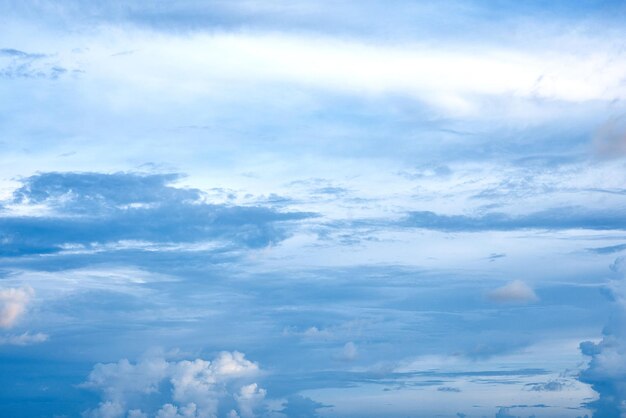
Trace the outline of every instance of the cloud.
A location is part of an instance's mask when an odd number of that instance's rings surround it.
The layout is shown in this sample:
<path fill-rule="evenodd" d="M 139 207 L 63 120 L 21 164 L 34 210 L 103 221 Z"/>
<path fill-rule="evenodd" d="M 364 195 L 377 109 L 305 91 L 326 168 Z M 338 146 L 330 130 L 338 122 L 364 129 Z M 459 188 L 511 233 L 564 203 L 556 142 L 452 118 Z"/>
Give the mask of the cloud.
<path fill-rule="evenodd" d="M 0 56 L 4 56 L 16 58 L 31 59 L 35 59 L 42 58 L 46 56 L 45 54 L 29 53 L 15 49 L 9 48 L 2 48 L 0 51 Z"/>
<path fill-rule="evenodd" d="M 155 418 L 198 418 L 197 407 L 194 403 L 190 403 L 185 406 L 178 407 L 172 404 L 165 404 L 156 414 Z"/>
<path fill-rule="evenodd" d="M 462 391 L 459 388 L 446 386 L 442 386 L 437 388 L 437 391 L 442 392 L 458 393 Z"/>
<path fill-rule="evenodd" d="M 618 117 L 613 117 L 609 119 L 599 127 L 594 137 L 593 142 L 594 150 L 598 156 L 605 158 L 619 158 L 626 155 L 626 114 Z"/>
<path fill-rule="evenodd" d="M 592 252 L 598 254 L 610 254 L 620 252 L 626 250 L 626 244 L 619 244 L 617 245 L 609 246 L 593 248 L 588 248 L 587 251 Z"/>
<path fill-rule="evenodd" d="M 140 416 L 149 408 L 150 400 L 161 399 L 162 405 L 153 415 L 158 418 L 205 418 L 215 416 L 221 400 L 228 398 L 237 403 L 241 418 L 251 418 L 255 416 L 255 411 L 260 408 L 266 392 L 255 383 L 245 383 L 259 374 L 259 365 L 246 359 L 241 352 L 222 352 L 212 362 L 202 359 L 175 361 L 167 361 L 161 357 L 147 357 L 134 364 L 124 359 L 116 363 L 97 364 L 81 387 L 101 393 L 102 401 L 98 407 L 84 412 L 87 417 L 100 418 L 121 416 L 128 410 L 134 410 L 133 414 Z"/>
<path fill-rule="evenodd" d="M 315 418 L 319 417 L 317 410 L 330 407 L 332 405 L 326 405 L 303 396 L 299 395 L 295 395 L 288 398 L 286 402 L 282 405 L 284 409 L 278 411 L 290 418 Z"/>
<path fill-rule="evenodd" d="M 0 78 L 11 79 L 25 78 L 38 79 L 46 79 L 55 80 L 69 71 L 67 69 L 49 60 L 44 60 L 49 55 L 37 53 L 29 53 L 19 50 L 11 48 L 0 49 Z"/>
<path fill-rule="evenodd" d="M 498 411 L 495 416 L 495 418 L 518 418 L 516 417 L 510 413 L 510 408 L 504 407 L 500 407 Z"/>
<path fill-rule="evenodd" d="M 255 411 L 261 407 L 266 395 L 266 391 L 258 386 L 255 382 L 254 383 L 241 387 L 239 393 L 234 396 L 235 399 L 239 408 L 239 414 L 241 418 L 252 418 L 256 416 Z"/>
<path fill-rule="evenodd" d="M 514 280 L 501 287 L 498 288 L 488 293 L 488 297 L 491 301 L 506 303 L 523 303 L 537 301 L 538 298 L 533 289 L 521 280 Z"/>
<path fill-rule="evenodd" d="M 117 402 L 107 401 L 99 404 L 98 408 L 88 411 L 86 411 L 82 414 L 84 418 L 123 418 L 125 411 L 124 406 Z M 136 415 L 138 413 L 133 413 Z"/>
<path fill-rule="evenodd" d="M 528 384 L 529 390 L 533 391 L 542 392 L 546 391 L 549 392 L 555 392 L 563 390 L 565 385 L 561 382 L 554 380 L 548 382 L 542 383 L 538 383 Z"/>
<path fill-rule="evenodd" d="M 337 358 L 345 361 L 352 361 L 356 359 L 358 355 L 358 349 L 355 343 L 351 341 L 345 344 L 338 355 Z"/>
<path fill-rule="evenodd" d="M 0 328 L 12 328 L 15 324 L 24 313 L 34 293 L 33 289 L 29 287 L 22 287 L 20 288 L 8 288 L 0 289 Z"/>
<path fill-rule="evenodd" d="M 175 174 L 97 173 L 43 173 L 24 179 L 22 187 L 15 190 L 12 200 L 6 204 L 12 209 L 0 217 L 1 242 L 0 255 L 9 256 L 56 253 L 68 248 L 75 250 L 95 248 L 104 244 L 124 242 L 153 243 L 186 243 L 215 242 L 227 247 L 240 248 L 258 248 L 279 242 L 289 235 L 288 222 L 313 217 L 313 213 L 295 212 L 281 212 L 263 206 L 241 206 L 205 203 L 203 192 L 197 189 L 177 188 L 169 185 L 181 176 Z M 26 215 L 25 210 L 42 210 L 44 214 Z"/>
<path fill-rule="evenodd" d="M 624 277 L 624 257 L 619 257 L 610 268 L 616 273 L 620 275 L 620 279 L 614 280 L 609 284 L 609 290 L 613 302 L 611 320 L 603 330 L 603 338 L 600 342 L 585 341 L 580 344 L 580 349 L 583 354 L 591 358 L 586 369 L 580 372 L 579 380 L 590 385 L 599 395 L 597 399 L 588 403 L 589 407 L 594 410 L 593 418 L 619 418 L 626 415 L 626 281 Z"/>
<path fill-rule="evenodd" d="M 531 229 L 557 230 L 572 229 L 607 230 L 615 229 L 620 230 L 626 229 L 626 220 L 622 214 L 622 210 L 590 210 L 579 207 L 561 207 L 528 214 L 515 216 L 498 212 L 493 212 L 482 215 L 473 216 L 459 215 L 442 215 L 427 211 L 410 212 L 400 224 L 407 227 L 413 227 L 451 232 L 506 231 L 510 230 Z"/>
<path fill-rule="evenodd" d="M 31 334 L 28 332 L 19 335 L 5 336 L 0 336 L 0 345 L 10 345 L 23 346 L 41 343 L 46 341 L 50 338 L 47 334 L 41 333 Z"/>

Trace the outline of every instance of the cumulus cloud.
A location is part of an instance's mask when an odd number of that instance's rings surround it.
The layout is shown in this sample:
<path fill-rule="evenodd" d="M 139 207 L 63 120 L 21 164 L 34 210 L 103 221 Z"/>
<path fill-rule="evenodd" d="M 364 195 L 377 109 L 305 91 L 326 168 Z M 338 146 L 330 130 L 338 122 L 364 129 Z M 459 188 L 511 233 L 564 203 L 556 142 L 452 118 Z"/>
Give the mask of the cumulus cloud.
<path fill-rule="evenodd" d="M 24 313 L 34 293 L 33 289 L 29 287 L 23 287 L 19 288 L 8 288 L 0 289 L 0 328 L 12 328 L 15 324 Z"/>
<path fill-rule="evenodd" d="M 240 413 L 239 414 L 241 418 L 252 418 L 256 416 L 255 411 L 260 408 L 266 395 L 266 391 L 258 386 L 255 382 L 254 383 L 241 387 L 240 391 L 234 397 L 238 404 Z"/>
<path fill-rule="evenodd" d="M 197 407 L 194 403 L 190 403 L 187 405 L 179 407 L 169 403 L 164 405 L 156 414 L 156 418 L 194 418 L 198 417 L 197 411 L 198 413 Z"/>
<path fill-rule="evenodd" d="M 524 303 L 536 301 L 539 299 L 532 288 L 522 281 L 518 280 L 514 280 L 501 287 L 495 289 L 488 293 L 488 298 L 493 301 L 504 303 Z"/>
<path fill-rule="evenodd" d="M 626 284 L 624 266 L 624 258 L 620 257 L 611 265 L 611 269 L 622 277 L 611 282 L 609 287 L 613 302 L 613 310 L 610 323 L 604 328 L 602 340 L 596 343 L 589 341 L 581 342 L 580 347 L 582 353 L 591 358 L 586 369 L 581 372 L 579 376 L 580 381 L 591 385 L 598 394 L 598 398 L 587 405 L 594 410 L 593 418 L 621 418 L 626 416 Z"/>
<path fill-rule="evenodd" d="M 84 413 L 87 418 L 121 418 L 128 410 L 128 417 L 132 414 L 136 417 L 153 416 L 157 418 L 206 418 L 215 416 L 221 400 L 227 398 L 238 405 L 239 411 L 235 411 L 243 418 L 254 418 L 256 410 L 260 408 L 266 393 L 257 383 L 248 381 L 258 375 L 259 369 L 258 365 L 246 359 L 243 353 L 236 352 L 222 352 L 212 361 L 202 359 L 175 361 L 168 361 L 160 357 L 147 357 L 135 363 L 123 359 L 116 363 L 97 364 L 81 387 L 99 392 L 103 398 L 99 406 Z M 150 413 L 148 399 L 160 398 L 163 402 L 159 409 Z"/>

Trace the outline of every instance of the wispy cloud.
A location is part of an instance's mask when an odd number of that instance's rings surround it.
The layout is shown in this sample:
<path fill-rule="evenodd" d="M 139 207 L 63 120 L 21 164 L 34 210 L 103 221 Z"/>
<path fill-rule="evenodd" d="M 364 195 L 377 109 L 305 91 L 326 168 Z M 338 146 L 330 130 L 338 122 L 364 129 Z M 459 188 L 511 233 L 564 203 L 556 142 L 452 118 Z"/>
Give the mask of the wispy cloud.
<path fill-rule="evenodd" d="M 38 333 L 32 334 L 26 331 L 25 333 L 17 335 L 0 336 L 0 345 L 7 345 L 24 346 L 46 342 L 50 337 L 46 334 L 42 333 Z"/>
<path fill-rule="evenodd" d="M 493 212 L 473 216 L 463 215 L 445 215 L 427 211 L 411 212 L 401 224 L 405 226 L 446 231 L 460 232 L 499 231 L 529 229 L 559 230 L 568 229 L 613 230 L 622 230 L 626 228 L 626 220 L 620 215 L 621 211 L 613 209 L 603 210 L 591 210 L 580 207 L 561 207 L 528 214 L 515 215 L 499 212 Z"/>

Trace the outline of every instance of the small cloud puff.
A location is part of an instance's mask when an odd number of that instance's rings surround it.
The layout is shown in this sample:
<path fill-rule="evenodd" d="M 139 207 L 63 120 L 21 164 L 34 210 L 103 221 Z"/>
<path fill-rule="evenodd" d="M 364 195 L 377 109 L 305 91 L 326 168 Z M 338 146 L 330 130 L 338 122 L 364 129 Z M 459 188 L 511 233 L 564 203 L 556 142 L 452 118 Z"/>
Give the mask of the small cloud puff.
<path fill-rule="evenodd" d="M 488 298 L 493 301 L 501 303 L 526 303 L 536 301 L 539 299 L 532 288 L 522 281 L 518 280 L 514 280 L 501 287 L 498 288 L 488 293 Z"/>
<path fill-rule="evenodd" d="M 0 328 L 12 328 L 15 324 L 24 313 L 34 293 L 33 289 L 29 287 L 23 287 L 19 288 L 8 288 L 0 289 Z"/>
<path fill-rule="evenodd" d="M 356 359 L 358 355 L 358 350 L 356 345 L 352 342 L 347 342 L 343 347 L 337 357 L 338 359 L 346 361 L 352 361 Z"/>

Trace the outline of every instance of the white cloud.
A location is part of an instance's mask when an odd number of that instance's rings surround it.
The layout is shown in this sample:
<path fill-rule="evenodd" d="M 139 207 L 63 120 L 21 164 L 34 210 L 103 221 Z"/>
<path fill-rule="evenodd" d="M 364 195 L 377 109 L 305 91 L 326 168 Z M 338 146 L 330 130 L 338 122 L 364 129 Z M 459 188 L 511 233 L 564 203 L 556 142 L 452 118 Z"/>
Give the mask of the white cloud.
<path fill-rule="evenodd" d="M 255 382 L 254 383 L 241 387 L 239 393 L 234 396 L 239 408 L 240 416 L 242 418 L 255 418 L 255 411 L 262 403 L 266 395 L 266 391 L 258 386 Z"/>
<path fill-rule="evenodd" d="M 162 396 L 165 402 L 154 416 L 158 418 L 206 418 L 215 416 L 220 400 L 226 396 L 238 403 L 242 418 L 250 418 L 254 416 L 254 410 L 259 407 L 265 396 L 265 390 L 248 381 L 259 373 L 258 365 L 246 359 L 243 353 L 235 352 L 222 352 L 212 361 L 201 359 L 177 361 L 168 361 L 159 357 L 147 357 L 134 364 L 125 359 L 116 363 L 104 364 L 97 364 L 81 387 L 101 392 L 103 400 L 99 407 L 84 414 L 89 417 L 114 417 L 121 405 L 123 410 L 130 409 L 138 417 L 145 413 L 138 409 L 143 399 L 149 396 Z M 164 382 L 170 383 L 171 393 L 159 393 Z"/>
<path fill-rule="evenodd" d="M 194 418 L 198 417 L 197 412 L 197 406 L 193 403 L 180 407 L 181 408 L 169 403 L 164 405 L 156 414 L 156 418 Z"/>
<path fill-rule="evenodd" d="M 358 350 L 356 345 L 352 342 L 347 342 L 343 347 L 340 352 L 338 356 L 339 359 L 347 361 L 352 361 L 356 359 L 358 355 Z"/>
<path fill-rule="evenodd" d="M 501 287 L 489 292 L 488 296 L 490 300 L 498 302 L 509 303 L 518 303 L 531 302 L 539 299 L 532 288 L 522 281 L 518 280 L 514 280 Z"/>
<path fill-rule="evenodd" d="M 12 328 L 15 324 L 24 313 L 34 293 L 33 289 L 29 287 L 23 287 L 19 288 L 10 288 L 0 289 L 0 327 L 5 328 Z"/>
<path fill-rule="evenodd" d="M 579 376 L 579 381 L 589 384 L 600 396 L 589 404 L 594 411 L 594 416 L 626 416 L 626 282 L 625 257 L 618 257 L 610 268 L 622 278 L 610 282 L 609 288 L 614 299 L 614 303 L 612 307 L 610 320 L 603 330 L 603 339 L 597 343 L 589 341 L 582 342 L 580 346 L 581 352 L 591 358 L 586 369 L 582 370 Z"/>
<path fill-rule="evenodd" d="M 34 36 L 25 49 L 40 50 L 44 41 L 47 49 L 58 51 L 59 66 L 84 71 L 78 78 L 87 99 L 100 100 L 102 105 L 131 109 L 139 103 L 149 107 L 162 100 L 181 102 L 206 97 L 247 97 L 256 88 L 265 88 L 288 83 L 298 86 L 366 96 L 388 94 L 408 96 L 452 112 L 481 116 L 480 96 L 501 96 L 509 99 L 550 100 L 580 103 L 584 101 L 626 99 L 626 86 L 620 81 L 626 69 L 626 53 L 610 46 L 619 43 L 619 34 L 606 34 L 607 38 L 575 38 L 566 44 L 550 38 L 533 50 L 520 47 L 409 42 L 377 43 L 345 38 L 269 32 L 199 32 L 181 35 L 136 29 L 124 29 L 103 26 L 89 36 L 72 34 L 71 40 L 56 35 L 54 42 Z M 77 43 L 89 45 L 89 49 L 78 51 L 66 47 Z M 133 54 L 115 55 L 121 50 L 132 50 Z"/>
<path fill-rule="evenodd" d="M 28 331 L 20 335 L 0 336 L 0 345 L 10 345 L 23 346 L 35 344 L 44 342 L 48 340 L 49 336 L 43 333 L 30 334 Z"/>
<path fill-rule="evenodd" d="M 86 412 L 82 415 L 86 418 L 123 418 L 125 410 L 122 404 L 118 402 L 107 401 L 105 402 L 101 402 L 97 408 Z"/>
<path fill-rule="evenodd" d="M 602 45 L 594 45 L 594 49 L 581 49 L 583 45 L 571 45 L 571 50 L 552 51 L 544 50 L 529 51 L 475 47 L 469 50 L 450 45 L 402 44 L 372 44 L 337 38 L 285 35 L 270 33 L 233 33 L 200 34 L 182 37 L 145 32 L 119 33 L 138 53 L 110 59 L 110 51 L 103 50 L 105 42 L 85 56 L 88 73 L 117 82 L 137 82 L 142 88 L 155 89 L 170 85 L 174 77 L 180 82 L 178 92 L 210 93 L 218 80 L 240 80 L 260 82 L 289 82 L 316 87 L 362 94 L 394 93 L 411 95 L 444 107 L 461 109 L 472 106 L 469 96 L 477 94 L 535 98 L 545 98 L 575 102 L 626 97 L 626 88 L 620 84 L 620 76 L 626 69 L 626 56 L 609 51 Z M 107 45 L 115 44 L 118 40 L 113 33 L 106 33 Z"/>

